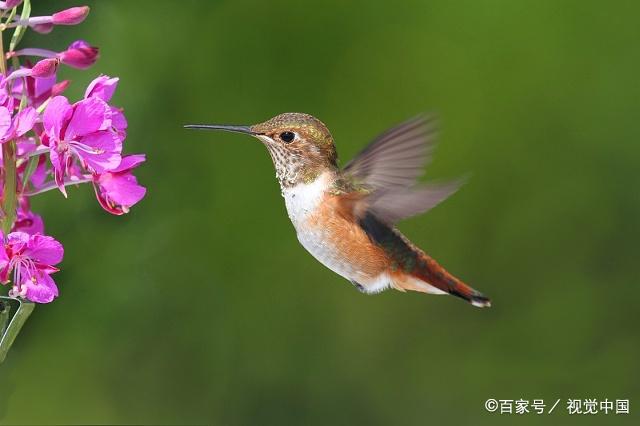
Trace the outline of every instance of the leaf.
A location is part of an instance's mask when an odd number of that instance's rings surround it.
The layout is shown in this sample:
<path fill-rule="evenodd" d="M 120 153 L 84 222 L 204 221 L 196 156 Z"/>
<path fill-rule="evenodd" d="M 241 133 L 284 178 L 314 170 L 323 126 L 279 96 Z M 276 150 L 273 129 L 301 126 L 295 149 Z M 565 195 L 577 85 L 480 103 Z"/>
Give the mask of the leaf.
<path fill-rule="evenodd" d="M 26 30 L 26 26 L 20 25 L 16 27 L 16 28 L 13 34 L 10 42 L 9 51 L 13 51 L 22 38 Z M 25 20 L 29 18 L 31 11 L 31 7 L 30 0 L 24 0 L 20 20 Z"/>
<path fill-rule="evenodd" d="M 29 158 L 26 168 L 23 174 L 23 187 L 21 192 L 24 192 L 28 184 L 30 178 L 33 173 L 37 167 L 40 156 L 36 155 Z"/>
<path fill-rule="evenodd" d="M 0 296 L 0 300 L 3 300 L 4 309 L 9 309 L 9 301 L 18 301 L 18 308 L 5 331 L 0 336 L 0 363 L 3 362 L 9 350 L 22 327 L 32 312 L 35 306 L 34 303 L 18 299 Z"/>

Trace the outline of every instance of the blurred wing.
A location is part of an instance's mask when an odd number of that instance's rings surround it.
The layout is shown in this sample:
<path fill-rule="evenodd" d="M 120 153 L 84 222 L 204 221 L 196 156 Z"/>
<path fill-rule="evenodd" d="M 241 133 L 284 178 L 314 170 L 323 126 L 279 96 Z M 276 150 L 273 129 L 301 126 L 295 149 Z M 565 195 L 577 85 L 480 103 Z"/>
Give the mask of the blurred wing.
<path fill-rule="evenodd" d="M 395 127 L 380 135 L 344 167 L 344 173 L 356 182 L 363 185 L 372 191 L 385 190 L 390 188 L 407 187 L 414 185 L 419 177 L 423 174 L 425 165 L 429 160 L 434 147 L 436 128 L 436 121 L 433 117 L 419 116 Z"/>
<path fill-rule="evenodd" d="M 412 188 L 401 188 L 372 194 L 367 198 L 368 210 L 381 220 L 389 224 L 393 224 L 399 221 L 425 212 L 431 209 L 457 191 L 464 182 L 464 179 L 438 184 L 428 184 L 416 186 Z"/>

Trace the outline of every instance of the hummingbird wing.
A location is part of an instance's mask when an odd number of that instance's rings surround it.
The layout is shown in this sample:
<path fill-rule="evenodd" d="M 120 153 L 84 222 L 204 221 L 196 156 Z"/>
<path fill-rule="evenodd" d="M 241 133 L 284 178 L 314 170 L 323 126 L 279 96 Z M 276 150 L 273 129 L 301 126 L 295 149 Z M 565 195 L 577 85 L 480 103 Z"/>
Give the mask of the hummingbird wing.
<path fill-rule="evenodd" d="M 428 162 L 434 147 L 436 130 L 436 119 L 431 116 L 418 116 L 391 129 L 382 134 L 375 139 L 344 167 L 343 172 L 355 182 L 364 186 L 371 191 L 386 190 L 390 188 L 407 187 L 414 185 L 419 177 L 423 174 L 425 166 Z"/>
<path fill-rule="evenodd" d="M 416 186 L 409 188 L 401 188 L 388 191 L 381 191 L 372 194 L 368 197 L 368 201 L 369 210 L 373 213 L 380 219 L 388 223 L 393 224 L 401 220 L 421 214 L 431 209 L 457 191 L 464 182 L 463 178 L 455 181 L 435 184 L 425 184 Z"/>
<path fill-rule="evenodd" d="M 343 172 L 348 178 L 368 191 L 368 195 L 360 199 L 357 212 L 369 211 L 381 220 L 391 224 L 427 211 L 452 194 L 461 186 L 462 180 L 439 184 L 416 185 L 418 178 L 423 174 L 425 165 L 429 162 L 435 146 L 437 124 L 434 116 L 418 116 L 391 129 L 376 138 L 367 147 L 345 166 Z"/>

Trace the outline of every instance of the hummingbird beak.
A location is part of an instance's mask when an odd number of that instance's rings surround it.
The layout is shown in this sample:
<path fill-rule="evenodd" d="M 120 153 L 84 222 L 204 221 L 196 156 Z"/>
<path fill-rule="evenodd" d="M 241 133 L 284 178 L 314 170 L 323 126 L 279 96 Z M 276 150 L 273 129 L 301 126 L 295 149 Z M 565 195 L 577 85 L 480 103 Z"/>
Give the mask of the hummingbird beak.
<path fill-rule="evenodd" d="M 215 130 L 219 130 L 231 132 L 242 133 L 252 135 L 254 136 L 259 134 L 256 132 L 252 131 L 251 126 L 231 125 L 219 125 L 215 124 L 213 125 L 197 124 L 192 125 L 185 125 L 184 128 L 193 129 Z"/>

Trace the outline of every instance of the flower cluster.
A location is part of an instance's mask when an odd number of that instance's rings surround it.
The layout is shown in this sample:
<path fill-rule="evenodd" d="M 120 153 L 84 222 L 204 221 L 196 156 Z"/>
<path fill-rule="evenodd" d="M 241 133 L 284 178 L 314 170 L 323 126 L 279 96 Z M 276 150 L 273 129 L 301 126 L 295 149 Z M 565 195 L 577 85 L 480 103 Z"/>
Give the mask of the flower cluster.
<path fill-rule="evenodd" d="M 0 0 L 0 35 L 10 28 L 14 31 L 8 51 L 0 53 L 0 145 L 1 149 L 0 190 L 0 220 L 2 227 L 0 246 L 0 283 L 12 285 L 8 295 L 46 304 L 58 296 L 58 288 L 51 277 L 63 256 L 63 246 L 52 237 L 44 234 L 44 221 L 30 209 L 30 197 L 57 188 L 66 198 L 68 186 L 84 183 L 92 183 L 99 204 L 108 212 L 117 215 L 123 214 L 144 197 L 146 189 L 139 185 L 132 171 L 146 160 L 143 154 L 123 155 L 123 144 L 126 137 L 127 123 L 122 109 L 110 103 L 120 79 L 102 75 L 94 79 L 86 89 L 83 99 L 73 103 L 63 94 L 69 85 L 68 80 L 58 81 L 57 75 L 60 65 L 86 70 L 98 60 L 99 49 L 82 40 L 76 41 L 60 52 L 37 48 L 15 49 L 25 30 L 29 28 L 41 33 L 49 33 L 55 26 L 80 24 L 90 11 L 88 7 L 74 7 L 46 16 L 30 17 L 31 5 L 29 0 Z"/>

